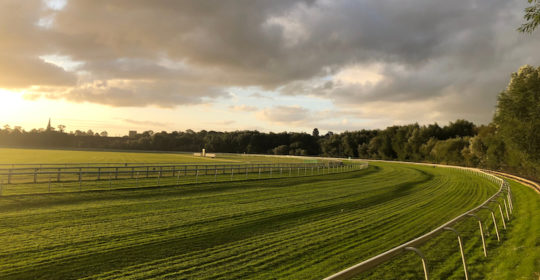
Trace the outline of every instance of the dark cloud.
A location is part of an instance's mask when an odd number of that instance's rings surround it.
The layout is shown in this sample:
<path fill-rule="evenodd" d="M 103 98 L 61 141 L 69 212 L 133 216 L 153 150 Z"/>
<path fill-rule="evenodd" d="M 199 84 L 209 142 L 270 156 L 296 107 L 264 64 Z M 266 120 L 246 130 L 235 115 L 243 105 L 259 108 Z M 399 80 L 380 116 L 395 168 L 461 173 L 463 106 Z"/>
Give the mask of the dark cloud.
<path fill-rule="evenodd" d="M 77 87 L 66 92 L 49 94 L 48 98 L 64 98 L 76 102 L 90 102 L 107 104 L 120 107 L 129 106 L 144 107 L 142 106 L 152 105 L 165 108 L 171 108 L 179 104 L 197 104 L 204 103 L 204 98 L 209 98 L 229 95 L 220 89 L 194 85 L 184 84 L 174 82 L 134 81 L 114 83 L 106 82 L 91 84 L 85 87 Z"/>
<path fill-rule="evenodd" d="M 41 85 L 48 86 L 73 86 L 76 82 L 76 76 L 72 73 L 68 73 L 61 68 L 40 59 L 39 56 L 54 51 L 50 41 L 50 33 L 37 24 L 40 17 L 47 14 L 42 10 L 43 6 L 42 2 L 34 0 L 22 1 L 10 0 L 0 1 L 0 87 L 5 88 L 24 88 Z"/>
<path fill-rule="evenodd" d="M 0 87 L 7 88 L 25 88 L 36 85 L 39 86 L 75 86 L 77 79 L 75 74 L 67 72 L 60 67 L 43 61 L 36 57 L 28 57 L 13 55 L 0 54 Z"/>
<path fill-rule="evenodd" d="M 507 83 L 509 75 L 523 64 L 540 64 L 540 39 L 536 34 L 524 35 L 515 31 L 522 21 L 522 11 L 527 3 L 521 0 L 415 0 L 355 1 L 351 0 L 211 1 L 80 0 L 70 1 L 61 10 L 52 10 L 39 1 L 2 1 L 0 12 L 0 52 L 0 72 L 10 74 L 0 77 L 0 87 L 48 86 L 45 96 L 82 102 L 86 101 L 117 106 L 139 106 L 154 105 L 164 107 L 201 103 L 219 97 L 227 97 L 227 87 L 257 87 L 290 95 L 312 95 L 330 99 L 337 105 L 359 110 L 368 104 L 378 104 L 390 111 L 403 103 L 420 104 L 425 107 L 411 109 L 435 113 L 442 118 L 459 118 L 468 115 L 472 120 L 484 122 L 490 118 L 497 94 Z M 378 64 L 377 72 L 383 78 L 375 82 L 354 83 L 337 80 L 334 75 L 350 67 L 367 67 Z M 81 63 L 76 72 L 70 72 L 40 59 L 42 55 L 63 55 Z M 283 119 L 301 119 L 307 115 L 300 110 L 283 107 L 277 111 L 286 115 Z M 266 110 L 259 115 L 270 121 L 282 121 L 274 112 Z M 57 91 L 50 91 L 51 86 L 59 87 Z"/>

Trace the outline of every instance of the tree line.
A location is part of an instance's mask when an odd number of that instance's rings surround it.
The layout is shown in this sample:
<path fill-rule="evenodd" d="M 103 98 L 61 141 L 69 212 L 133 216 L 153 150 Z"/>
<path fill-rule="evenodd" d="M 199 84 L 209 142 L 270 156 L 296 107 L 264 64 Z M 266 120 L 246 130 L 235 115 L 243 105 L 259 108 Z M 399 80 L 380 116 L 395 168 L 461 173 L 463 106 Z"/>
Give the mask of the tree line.
<path fill-rule="evenodd" d="M 427 162 L 477 167 L 506 171 L 536 180 L 540 179 L 540 67 L 523 66 L 518 72 L 513 74 L 507 89 L 499 94 L 497 109 L 492 124 L 478 126 L 469 121 L 460 119 L 443 126 L 437 124 L 423 125 L 415 124 L 391 126 L 384 129 L 350 131 L 320 135 L 317 128 L 311 134 L 291 132 L 273 133 L 265 133 L 257 131 L 243 131 L 223 132 L 202 130 L 198 132 L 191 130 L 167 132 L 146 131 L 130 137 L 108 137 L 106 132 L 96 133 L 92 131 L 64 132 L 65 126 L 54 129 L 49 126 L 45 129 L 26 131 L 19 127 L 12 128 L 7 126 L 0 130 L 0 145 L 5 146 L 52 148 L 86 148 L 173 151 L 195 152 L 205 148 L 208 152 L 289 155 L 304 155 Z"/>

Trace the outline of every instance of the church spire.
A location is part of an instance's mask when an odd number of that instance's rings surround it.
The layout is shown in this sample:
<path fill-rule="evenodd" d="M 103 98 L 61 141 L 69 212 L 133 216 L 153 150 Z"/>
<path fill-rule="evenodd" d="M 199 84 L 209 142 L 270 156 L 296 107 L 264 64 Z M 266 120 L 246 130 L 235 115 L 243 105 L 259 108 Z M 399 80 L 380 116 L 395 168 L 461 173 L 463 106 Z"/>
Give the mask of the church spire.
<path fill-rule="evenodd" d="M 51 119 L 49 118 L 48 124 L 46 130 L 47 131 L 52 131 L 51 123 Z"/>

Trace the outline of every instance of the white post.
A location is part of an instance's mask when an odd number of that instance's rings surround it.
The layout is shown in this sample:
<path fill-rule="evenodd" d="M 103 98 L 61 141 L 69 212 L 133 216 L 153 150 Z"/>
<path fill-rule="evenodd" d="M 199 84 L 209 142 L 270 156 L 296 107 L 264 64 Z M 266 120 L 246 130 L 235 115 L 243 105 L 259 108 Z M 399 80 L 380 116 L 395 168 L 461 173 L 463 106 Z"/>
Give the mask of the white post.
<path fill-rule="evenodd" d="M 493 211 L 491 209 L 490 212 L 491 210 L 491 214 L 493 222 L 497 237 L 498 242 L 500 242 L 500 238 L 497 225 L 495 216 Z"/>
<path fill-rule="evenodd" d="M 508 209 L 506 201 L 504 198 L 503 196 L 503 198 L 504 206 L 507 218 L 507 220 L 510 220 Z"/>
<path fill-rule="evenodd" d="M 500 211 L 501 219 L 503 223 L 503 228 L 506 229 L 505 219 L 504 217 L 500 203 L 498 203 L 498 207 Z"/>
<path fill-rule="evenodd" d="M 79 191 L 82 191 L 82 173 L 80 168 L 79 171 Z"/>
<path fill-rule="evenodd" d="M 471 216 L 478 220 L 480 232 L 482 241 L 484 256 L 487 257 L 487 250 L 484 236 L 482 222 L 480 218 L 474 214 L 468 214 L 468 216 Z"/>
<path fill-rule="evenodd" d="M 423 269 L 424 271 L 425 280 L 429 280 L 429 275 L 427 265 L 427 261 L 424 255 L 419 249 L 412 247 L 405 247 L 405 250 L 409 250 L 414 251 L 417 255 L 421 257 Z"/>
<path fill-rule="evenodd" d="M 462 259 L 462 261 L 464 269 L 465 279 L 467 280 L 469 279 L 468 275 L 467 264 L 466 266 L 466 261 L 463 249 L 463 245 L 461 237 L 459 232 L 456 230 L 450 227 L 445 227 L 444 230 L 452 231 L 453 232 L 457 235 L 459 247 Z"/>

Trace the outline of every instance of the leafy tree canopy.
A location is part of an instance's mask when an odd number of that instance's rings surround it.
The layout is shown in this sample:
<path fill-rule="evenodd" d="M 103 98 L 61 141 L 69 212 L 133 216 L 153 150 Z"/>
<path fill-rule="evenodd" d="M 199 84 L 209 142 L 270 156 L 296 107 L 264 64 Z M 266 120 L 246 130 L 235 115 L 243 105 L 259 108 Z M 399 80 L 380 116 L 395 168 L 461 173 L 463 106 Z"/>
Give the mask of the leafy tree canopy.
<path fill-rule="evenodd" d="M 540 23 L 540 4 L 539 0 L 528 0 L 528 2 L 532 4 L 532 5 L 526 8 L 524 18 L 527 21 L 519 27 L 518 31 L 522 32 L 531 33 L 535 30 Z"/>
<path fill-rule="evenodd" d="M 507 144 L 526 155 L 531 159 L 538 162 L 540 161 L 540 67 L 536 68 L 526 65 L 519 69 L 518 73 L 513 73 L 509 84 L 506 90 L 500 93 L 498 100 L 498 106 L 494 121 L 498 128 L 500 134 Z"/>

